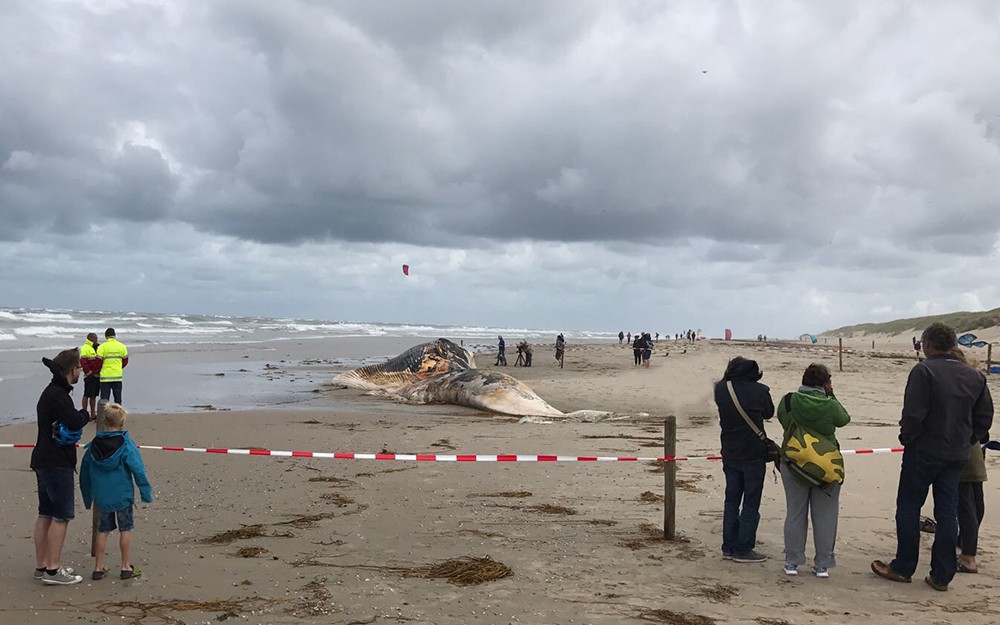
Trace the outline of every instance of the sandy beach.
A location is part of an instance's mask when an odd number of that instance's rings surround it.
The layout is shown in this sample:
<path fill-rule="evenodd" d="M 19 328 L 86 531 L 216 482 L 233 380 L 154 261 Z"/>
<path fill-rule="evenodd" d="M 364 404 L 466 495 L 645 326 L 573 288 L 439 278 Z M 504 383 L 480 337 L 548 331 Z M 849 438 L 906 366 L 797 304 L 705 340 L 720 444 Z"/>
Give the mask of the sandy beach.
<path fill-rule="evenodd" d="M 873 558 L 892 557 L 895 545 L 893 515 L 900 454 L 849 456 L 841 503 L 837 566 L 827 580 L 781 573 L 784 494 L 769 472 L 761 512 L 758 549 L 771 557 L 764 564 L 737 564 L 720 559 L 722 476 L 720 463 L 694 460 L 678 465 L 677 542 L 661 540 L 663 472 L 652 463 L 452 463 L 286 458 L 144 451 L 156 502 L 137 509 L 134 560 L 144 571 L 139 579 L 90 581 L 90 515 L 79 498 L 62 559 L 86 578 L 73 587 L 47 587 L 31 579 L 36 493 L 27 449 L 0 449 L 0 552 L 7 564 L 0 573 L 0 621 L 7 623 L 205 623 L 233 619 L 247 623 L 614 623 L 749 624 L 870 623 L 877 620 L 917 623 L 995 623 L 1000 617 L 1000 470 L 1000 453 L 987 458 L 992 478 L 985 485 L 987 513 L 980 536 L 980 574 L 958 576 L 945 594 L 918 583 L 929 567 L 929 534 L 913 585 L 893 584 L 875 577 L 867 567 Z M 360 340 L 337 343 L 338 359 L 323 353 L 331 345 L 289 343 L 266 363 L 236 351 L 222 358 L 204 355 L 206 383 L 226 384 L 228 391 L 210 394 L 212 409 L 169 414 L 153 411 L 133 413 L 127 428 L 140 445 L 358 452 L 662 456 L 662 417 L 677 415 L 679 455 L 704 456 L 719 450 L 717 418 L 710 391 L 732 355 L 758 359 L 775 399 L 796 387 L 808 362 L 828 363 L 836 392 L 854 420 L 838 434 L 843 449 L 894 447 L 905 379 L 915 360 L 909 336 L 847 339 L 840 373 L 835 338 L 815 345 L 659 341 L 649 370 L 633 367 L 631 350 L 607 343 L 571 344 L 562 370 L 547 345 L 536 345 L 533 368 L 505 368 L 560 410 L 598 409 L 634 415 L 619 421 L 531 423 L 448 405 L 410 406 L 322 384 L 347 367 L 341 354 L 360 361 L 376 360 L 415 343 L 412 339 Z M 510 568 L 509 577 L 461 586 L 429 575 L 444 560 L 487 557 Z M 296 401 L 247 410 L 228 410 L 227 394 L 253 393 L 298 375 L 306 380 Z M 34 442 L 34 422 L 0 426 L 0 443 Z M 126 394 L 156 377 L 126 377 Z M 230 367 L 242 359 L 255 362 L 241 379 Z M 32 405 L 45 384 L 20 388 Z M 107 562 L 118 563 L 116 537 L 111 537 Z M 1000 396 L 1000 375 L 989 381 L 994 397 Z M 487 353 L 476 358 L 481 369 L 493 361 Z M 767 426 L 772 438 L 781 434 L 775 421 Z"/>

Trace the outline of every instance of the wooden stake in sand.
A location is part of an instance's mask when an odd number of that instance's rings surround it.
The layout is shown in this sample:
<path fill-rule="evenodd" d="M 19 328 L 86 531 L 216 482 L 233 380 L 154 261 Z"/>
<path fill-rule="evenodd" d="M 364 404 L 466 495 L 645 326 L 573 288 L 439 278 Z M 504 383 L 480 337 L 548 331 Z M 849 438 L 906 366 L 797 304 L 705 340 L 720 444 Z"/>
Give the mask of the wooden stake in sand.
<path fill-rule="evenodd" d="M 99 511 L 95 501 L 92 506 L 92 529 L 91 552 L 91 557 L 96 557 L 96 543 L 99 526 Z M 97 432 L 105 431 L 106 427 L 104 417 L 105 406 L 109 403 L 107 399 L 99 399 L 97 406 L 97 418 L 95 422 Z"/>
<path fill-rule="evenodd" d="M 839 371 L 843 373 L 843 339 L 839 337 L 839 348 L 838 352 L 839 360 Z"/>
<path fill-rule="evenodd" d="M 676 500 L 676 474 L 677 462 L 668 459 L 664 464 L 664 540 L 674 540 L 676 536 L 675 514 Z M 664 420 L 664 458 L 672 458 L 676 457 L 676 416 L 670 415 Z"/>
<path fill-rule="evenodd" d="M 988 376 L 991 372 L 992 362 L 992 343 L 988 344 L 987 348 L 986 371 Z"/>

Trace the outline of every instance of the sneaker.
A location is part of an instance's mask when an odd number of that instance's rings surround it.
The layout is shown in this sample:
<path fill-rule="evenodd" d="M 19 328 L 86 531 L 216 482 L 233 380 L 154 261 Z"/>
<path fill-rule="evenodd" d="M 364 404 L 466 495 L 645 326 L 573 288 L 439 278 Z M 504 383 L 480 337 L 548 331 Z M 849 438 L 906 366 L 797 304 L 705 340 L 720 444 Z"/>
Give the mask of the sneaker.
<path fill-rule="evenodd" d="M 722 554 L 722 559 L 725 560 L 732 560 L 734 555 L 730 552 L 725 552 L 725 550 Z"/>
<path fill-rule="evenodd" d="M 758 563 L 766 561 L 768 557 L 753 550 L 747 552 L 742 554 L 734 554 L 733 559 L 734 562 L 743 563 Z"/>
<path fill-rule="evenodd" d="M 784 566 L 784 573 L 789 576 L 795 576 L 798 574 L 797 565 L 794 565 L 786 563 Z"/>
<path fill-rule="evenodd" d="M 53 585 L 70 585 L 78 583 L 82 581 L 82 576 L 69 573 L 66 567 L 60 567 L 54 575 L 51 575 L 46 572 L 42 578 L 42 583 Z"/>
<path fill-rule="evenodd" d="M 45 573 L 45 569 L 35 569 L 32 577 L 36 580 L 42 580 Z M 75 572 L 72 567 L 63 567 L 66 572 L 72 576 Z"/>
<path fill-rule="evenodd" d="M 829 578 L 830 574 L 827 568 L 814 567 L 814 573 L 817 578 Z"/>

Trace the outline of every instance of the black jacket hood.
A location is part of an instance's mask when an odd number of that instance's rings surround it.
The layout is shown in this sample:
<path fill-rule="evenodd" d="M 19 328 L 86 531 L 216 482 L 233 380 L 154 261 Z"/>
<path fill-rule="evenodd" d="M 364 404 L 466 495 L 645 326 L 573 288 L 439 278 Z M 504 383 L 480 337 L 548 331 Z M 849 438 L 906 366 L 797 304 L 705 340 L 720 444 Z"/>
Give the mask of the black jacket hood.
<path fill-rule="evenodd" d="M 66 378 L 66 374 L 61 369 L 60 365 L 48 358 L 44 357 L 42 359 L 42 363 L 52 372 L 53 376 L 52 382 L 63 388 L 72 389 L 72 387 Z"/>
<path fill-rule="evenodd" d="M 763 373 L 760 369 L 756 361 L 739 357 L 735 357 L 728 365 L 723 378 L 724 381 L 732 381 L 741 380 L 757 382 L 763 377 Z"/>

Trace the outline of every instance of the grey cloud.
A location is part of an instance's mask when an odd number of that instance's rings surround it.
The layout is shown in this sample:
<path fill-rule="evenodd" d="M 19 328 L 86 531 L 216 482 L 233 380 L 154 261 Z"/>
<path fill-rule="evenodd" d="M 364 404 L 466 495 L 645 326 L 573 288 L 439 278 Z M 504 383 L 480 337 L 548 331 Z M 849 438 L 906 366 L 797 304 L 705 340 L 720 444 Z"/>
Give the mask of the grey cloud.
<path fill-rule="evenodd" d="M 652 280 L 657 288 L 681 288 L 688 272 L 721 281 L 734 265 L 745 269 L 742 285 L 808 278 L 809 270 L 843 271 L 844 289 L 862 290 L 879 281 L 878 271 L 902 281 L 906 271 L 993 253 L 1000 228 L 996 180 L 1000 178 L 1000 88 L 988 78 L 997 74 L 1000 43 L 994 4 L 984 1 L 952 6 L 908 2 L 809 4 L 794 3 L 549 1 L 531 5 L 443 0 L 414 3 L 230 0 L 210 3 L 180 2 L 62 4 L 41 1 L 6 4 L 0 11 L 0 202 L 1 238 L 9 243 L 46 240 L 52 233 L 120 222 L 189 229 L 207 239 L 231 237 L 290 250 L 302 245 L 389 244 L 461 249 L 528 244 L 598 246 L 615 259 L 597 273 L 609 283 Z M 850 277 L 868 267 L 874 271 L 861 282 Z"/>

